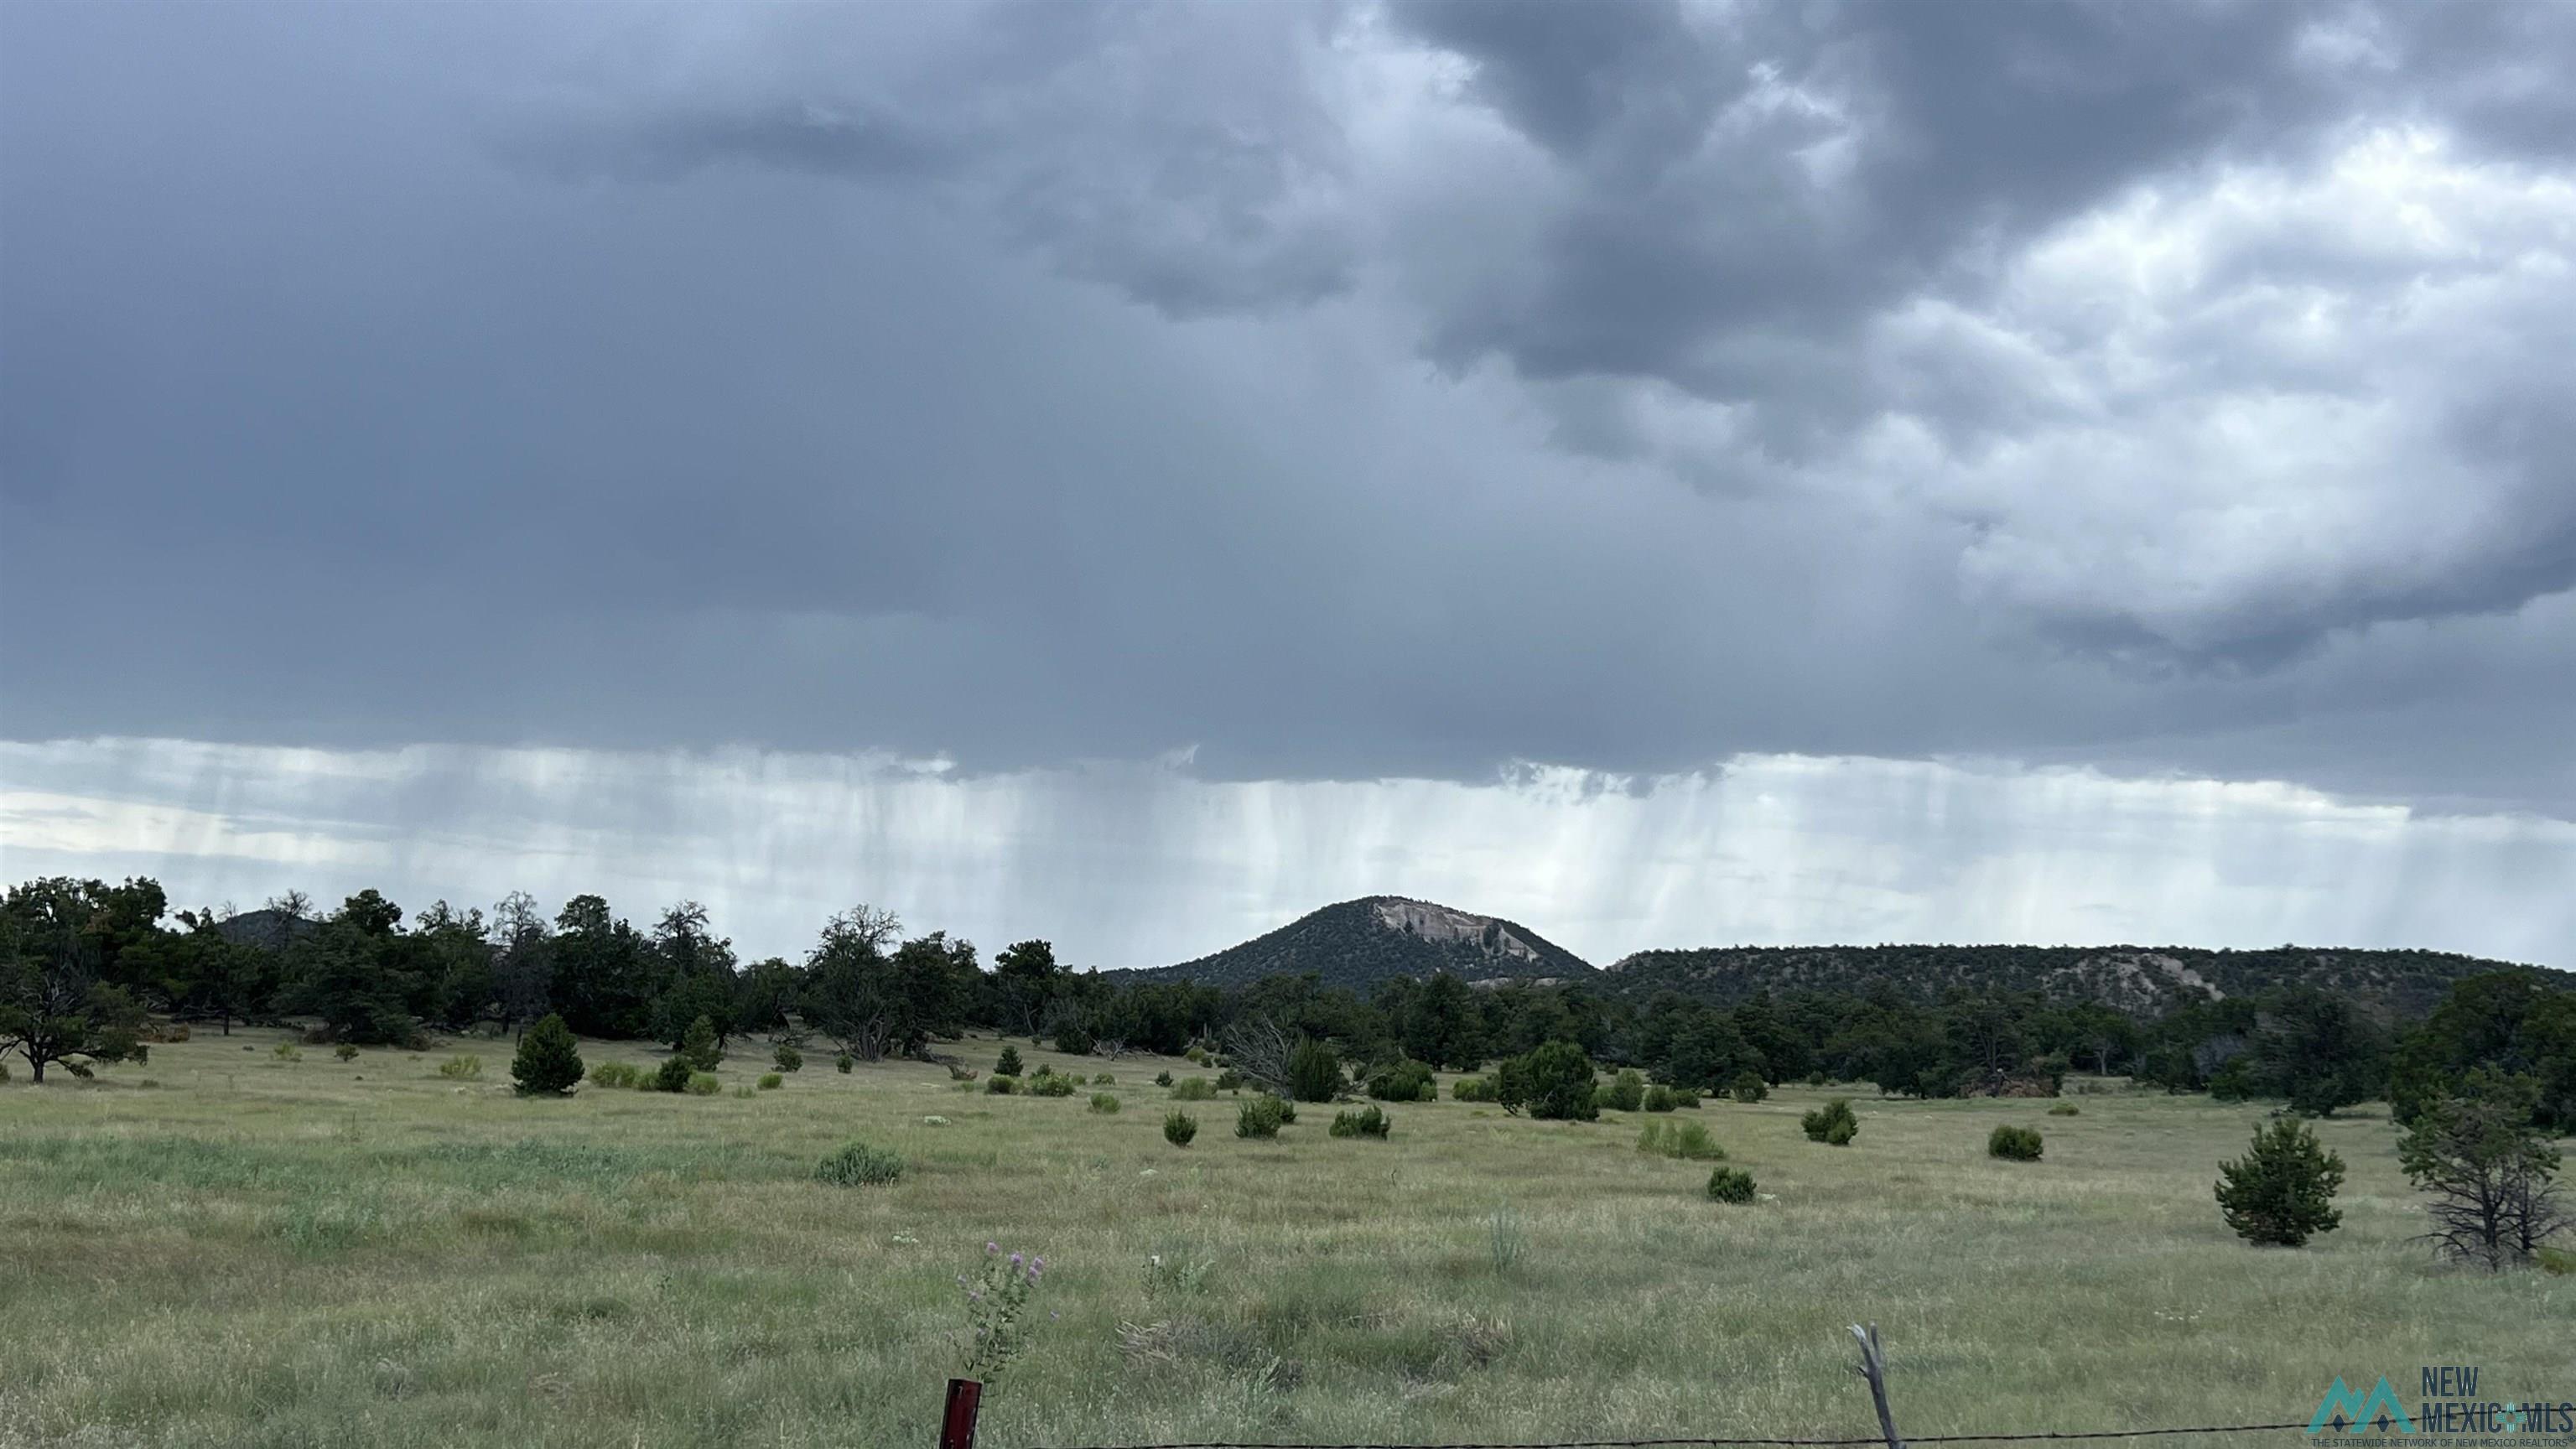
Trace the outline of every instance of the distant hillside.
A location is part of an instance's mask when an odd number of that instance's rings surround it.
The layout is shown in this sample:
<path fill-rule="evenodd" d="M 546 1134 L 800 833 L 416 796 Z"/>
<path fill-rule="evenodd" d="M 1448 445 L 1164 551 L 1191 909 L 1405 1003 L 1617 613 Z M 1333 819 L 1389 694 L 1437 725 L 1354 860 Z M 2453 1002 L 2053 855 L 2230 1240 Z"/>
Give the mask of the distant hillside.
<path fill-rule="evenodd" d="M 319 929 L 319 923 L 311 918 L 292 916 L 284 911 L 266 907 L 238 913 L 218 922 L 216 929 L 226 940 L 234 943 L 273 949 L 301 940 Z"/>
<path fill-rule="evenodd" d="M 1271 975 L 1317 974 L 1326 985 L 1361 989 L 1393 977 L 1424 978 L 1442 970 L 1470 981 L 1513 979 L 1561 979 L 1594 976 L 1595 967 L 1514 922 L 1400 897 L 1374 896 L 1330 905 L 1250 941 L 1179 965 L 1132 973 L 1144 979 L 1176 979 L 1237 988 Z"/>
<path fill-rule="evenodd" d="M 2039 991 L 2055 999 L 2095 999 L 2135 1015 L 2150 1016 L 2193 1002 L 2250 994 L 2279 985 L 2305 984 L 2377 1003 L 2407 1018 L 2427 1013 L 2459 978 L 2501 970 L 2527 971 L 2561 988 L 2576 989 L 2576 974 L 2455 954 L 2416 950 L 2317 949 L 2288 946 L 2247 952 L 2190 948 L 1894 945 L 1870 947 L 1719 948 L 1639 952 L 1608 967 L 1603 984 L 1639 1005 L 1661 991 L 1724 1006 L 1763 991 L 1847 991 L 1860 995 L 1885 982 L 1909 999 L 1933 1002 L 1949 989 Z"/>

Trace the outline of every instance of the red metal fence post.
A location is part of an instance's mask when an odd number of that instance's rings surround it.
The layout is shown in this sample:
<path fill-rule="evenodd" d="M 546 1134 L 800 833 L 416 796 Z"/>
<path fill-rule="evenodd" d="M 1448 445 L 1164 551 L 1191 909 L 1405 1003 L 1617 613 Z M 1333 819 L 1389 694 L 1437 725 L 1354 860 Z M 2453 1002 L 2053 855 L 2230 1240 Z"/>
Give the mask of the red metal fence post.
<path fill-rule="evenodd" d="M 946 1401 L 938 1449 L 973 1449 L 982 1386 L 977 1380 L 951 1378 L 948 1382 Z"/>

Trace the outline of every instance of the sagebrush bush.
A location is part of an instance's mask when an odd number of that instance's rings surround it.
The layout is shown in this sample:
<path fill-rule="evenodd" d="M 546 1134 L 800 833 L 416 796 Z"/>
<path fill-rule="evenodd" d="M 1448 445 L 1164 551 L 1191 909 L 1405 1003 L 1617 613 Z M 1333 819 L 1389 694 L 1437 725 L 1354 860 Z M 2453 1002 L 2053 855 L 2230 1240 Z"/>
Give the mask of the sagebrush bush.
<path fill-rule="evenodd" d="M 1614 1110 L 1635 1112 L 1641 1109 L 1646 1091 L 1646 1085 L 1642 1074 L 1634 1068 L 1621 1070 L 1602 1090 L 1599 1105 Z"/>
<path fill-rule="evenodd" d="M 2002 1159 L 2027 1162 L 2040 1160 L 2043 1150 L 2042 1135 L 2037 1129 L 2005 1124 L 1993 1129 L 1988 1142 L 1988 1155 Z"/>
<path fill-rule="evenodd" d="M 779 1090 L 783 1085 L 783 1075 L 777 1072 L 763 1073 L 757 1080 L 757 1089 L 762 1091 Z"/>
<path fill-rule="evenodd" d="M 1372 1098 L 1389 1101 L 1421 1101 L 1423 1089 L 1432 1085 L 1434 1080 L 1433 1069 L 1425 1063 L 1407 1059 L 1373 1073 L 1367 1081 L 1367 1093 Z"/>
<path fill-rule="evenodd" d="M 774 1053 L 774 1062 L 779 1072 L 795 1072 L 801 1070 L 803 1063 L 802 1053 L 793 1045 L 781 1043 L 777 1046 Z"/>
<path fill-rule="evenodd" d="M 997 1072 L 986 1078 L 985 1093 L 993 1095 L 1010 1095 L 1020 1093 L 1022 1083 L 1017 1076 Z"/>
<path fill-rule="evenodd" d="M 1022 1060 L 1015 1046 L 1006 1045 L 1000 1053 L 993 1071 L 998 1075 L 1020 1077 L 1024 1071 Z"/>
<path fill-rule="evenodd" d="M 722 1089 L 722 1081 L 716 1074 L 707 1072 L 693 1072 L 688 1079 L 686 1090 L 689 1095 L 710 1096 L 718 1094 Z"/>
<path fill-rule="evenodd" d="M 2048 1115 L 2063 1117 L 2068 1117 L 2080 1115 L 2080 1108 L 2071 1103 L 2061 1102 L 2052 1106 L 2048 1110 Z"/>
<path fill-rule="evenodd" d="M 1761 1102 L 1768 1096 L 1769 1086 L 1757 1073 L 1747 1070 L 1737 1074 L 1729 1084 L 1729 1093 L 1737 1102 L 1749 1104 Z"/>
<path fill-rule="evenodd" d="M 681 1093 L 688 1090 L 695 1070 L 688 1058 L 675 1055 L 664 1060 L 654 1072 L 652 1080 L 654 1089 L 662 1092 Z"/>
<path fill-rule="evenodd" d="M 1105 1092 L 1098 1092 L 1091 1095 L 1088 1109 L 1095 1114 L 1116 1114 L 1120 1109 L 1120 1100 L 1113 1094 Z"/>
<path fill-rule="evenodd" d="M 273 1055 L 280 1061 L 299 1061 L 302 1055 L 300 1048 L 296 1044 L 289 1042 L 280 1042 L 272 1049 Z"/>
<path fill-rule="evenodd" d="M 894 1152 L 853 1141 L 820 1161 L 813 1175 L 817 1181 L 844 1187 L 889 1185 L 900 1179 L 906 1167 L 904 1160 Z"/>
<path fill-rule="evenodd" d="M 1726 1155 L 1724 1150 L 1711 1136 L 1707 1128 L 1698 1121 L 1649 1121 L 1642 1126 L 1637 1145 L 1638 1151 L 1681 1160 L 1723 1160 Z"/>
<path fill-rule="evenodd" d="M 1099 1086 L 1115 1085 L 1115 1076 L 1108 1072 L 1098 1072 L 1091 1078 L 1092 1085 Z"/>
<path fill-rule="evenodd" d="M 1274 1139 L 1284 1124 L 1291 1120 L 1286 1102 L 1267 1093 L 1256 1093 L 1240 1102 L 1236 1132 L 1239 1138 Z"/>
<path fill-rule="evenodd" d="M 1206 1065 L 1209 1060 L 1209 1053 L 1202 1047 L 1195 1044 L 1185 1049 L 1184 1056 L 1186 1060 L 1199 1065 Z"/>
<path fill-rule="evenodd" d="M 1192 1101 L 1211 1100 L 1216 1094 L 1216 1088 L 1206 1078 L 1193 1076 L 1181 1079 L 1172 1085 L 1172 1097 L 1179 1101 Z"/>
<path fill-rule="evenodd" d="M 1701 1108 L 1701 1096 L 1697 1089 L 1687 1087 L 1676 1087 L 1673 1091 L 1673 1102 L 1677 1109 L 1697 1110 Z"/>
<path fill-rule="evenodd" d="M 841 1074 L 850 1074 L 853 1070 L 855 1063 L 855 1058 L 851 1053 L 843 1052 L 836 1055 L 834 1062 L 835 1070 Z"/>
<path fill-rule="evenodd" d="M 592 1084 L 603 1088 L 626 1089 L 641 1085 L 645 1075 L 635 1066 L 627 1062 L 607 1061 L 594 1066 L 588 1073 L 588 1079 Z"/>
<path fill-rule="evenodd" d="M 1329 1135 L 1336 1138 L 1363 1137 L 1382 1139 L 1389 1137 L 1391 1122 L 1377 1106 L 1371 1105 L 1359 1109 L 1338 1111 L 1328 1129 Z"/>
<path fill-rule="evenodd" d="M 338 1061 L 347 1062 L 355 1059 L 359 1054 L 359 1048 L 353 1044 L 343 1043 L 335 1048 L 334 1055 Z"/>
<path fill-rule="evenodd" d="M 1185 1112 L 1174 1110 L 1168 1112 L 1164 1120 L 1163 1133 L 1167 1141 L 1177 1147 L 1187 1147 L 1194 1138 L 1198 1129 L 1196 1119 Z"/>
<path fill-rule="evenodd" d="M 1029 1080 L 1027 1088 L 1030 1095 L 1053 1098 L 1069 1097 L 1075 1093 L 1076 1083 L 1073 1078 L 1059 1073 L 1043 1072 Z"/>
<path fill-rule="evenodd" d="M 523 1095 L 551 1095 L 569 1092 L 582 1080 L 584 1070 L 575 1039 L 560 1016 L 551 1013 L 528 1029 L 522 1036 L 510 1069 L 518 1092 Z"/>
<path fill-rule="evenodd" d="M 438 1072 L 441 1077 L 452 1080 L 479 1080 L 482 1073 L 482 1060 L 478 1055 L 462 1054 L 451 1057 L 439 1065 Z M 279 1053 L 283 1056 L 293 1049 L 288 1048 Z"/>
<path fill-rule="evenodd" d="M 1465 1102 L 1494 1102 L 1496 1089 L 1488 1078 L 1471 1076 L 1458 1079 L 1452 1086 L 1451 1095 L 1454 1100 Z"/>
<path fill-rule="evenodd" d="M 1229 1068 L 1221 1071 L 1214 1084 L 1216 1091 L 1233 1092 L 1240 1091 L 1246 1082 L 1238 1071 Z"/>
<path fill-rule="evenodd" d="M 1756 1197 L 1756 1182 L 1749 1173 L 1739 1168 L 1721 1166 L 1713 1170 L 1706 1188 L 1708 1197 L 1719 1202 L 1733 1204 L 1752 1203 Z"/>
<path fill-rule="evenodd" d="M 1669 1087 L 1663 1084 L 1653 1084 L 1646 1089 L 1641 1109 L 1649 1113 L 1668 1113 L 1675 1110 L 1677 1104 L 1674 1095 Z"/>
<path fill-rule="evenodd" d="M 1847 1145 L 1856 1137 L 1859 1124 L 1847 1098 L 1836 1097 L 1829 1100 L 1823 1107 L 1810 1110 L 1801 1117 L 1801 1128 L 1810 1140 L 1838 1146 Z"/>
<path fill-rule="evenodd" d="M 1159 1071 L 1153 1080 L 1155 1086 L 1169 1089 L 1175 1081 L 1169 1069 Z"/>

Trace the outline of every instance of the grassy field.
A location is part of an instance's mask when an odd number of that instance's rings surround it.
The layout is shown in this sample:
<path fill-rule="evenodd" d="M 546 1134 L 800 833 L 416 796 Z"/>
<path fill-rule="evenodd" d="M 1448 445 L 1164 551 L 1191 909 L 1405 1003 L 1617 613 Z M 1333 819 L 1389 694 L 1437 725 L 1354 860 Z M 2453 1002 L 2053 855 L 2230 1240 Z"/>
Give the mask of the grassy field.
<path fill-rule="evenodd" d="M 1805 1142 L 1795 1119 L 1825 1093 L 1798 1089 L 1697 1113 L 1764 1195 L 1743 1208 L 1706 1201 L 1708 1166 L 1638 1153 L 1636 1116 L 1547 1125 L 1452 1101 L 1395 1108 L 1391 1141 L 1330 1140 L 1314 1106 L 1274 1144 L 1236 1140 L 1230 1099 L 1197 1104 L 1197 1144 L 1166 1145 L 1158 1059 L 1081 1063 L 1118 1081 L 1062 1100 L 958 1093 L 939 1068 L 889 1064 L 838 1076 L 819 1058 L 777 1091 L 733 1095 L 766 1067 L 766 1048 L 737 1052 L 714 1098 L 588 1089 L 569 1102 L 514 1099 L 503 1044 L 482 1044 L 482 1081 L 441 1079 L 443 1052 L 275 1057 L 276 1032 L 155 1046 L 149 1065 L 0 1093 L 0 1445 L 927 1445 L 985 1242 L 1046 1255 L 1033 1347 L 989 1396 L 982 1443 L 994 1448 L 1238 1437 L 1340 1441 L 1855 1433 L 1875 1427 L 1842 1325 L 1874 1318 L 1887 1338 L 1898 1424 L 1916 1434 L 2305 1420 L 2329 1379 L 2389 1375 L 2410 1397 L 2417 1364 L 2477 1364 L 2505 1394 L 2564 1390 L 2576 1351 L 2576 1278 L 2447 1272 L 2404 1240 L 2423 1224 L 2380 1115 L 2320 1126 L 2350 1165 L 2344 1229 L 2301 1251 L 2252 1250 L 2225 1232 L 2209 1195 L 2216 1161 L 2239 1152 L 2260 1109 L 2146 1095 L 2076 1095 L 2081 1116 L 2046 1117 L 2044 1102 L 1900 1103 L 1856 1095 L 1863 1131 L 1848 1149 Z M 911 1171 L 894 1187 L 843 1189 L 811 1181 L 816 1159 L 854 1137 L 901 1151 Z M 2045 1128 L 2044 1162 L 1990 1161 L 1986 1132 L 2006 1120 Z M 631 1047 L 584 1044 L 588 1058 L 649 1059 Z M 1114 1090 L 1125 1110 L 1095 1115 L 1090 1091 Z M 2296 1432 L 2208 1441 L 2285 1444 Z"/>

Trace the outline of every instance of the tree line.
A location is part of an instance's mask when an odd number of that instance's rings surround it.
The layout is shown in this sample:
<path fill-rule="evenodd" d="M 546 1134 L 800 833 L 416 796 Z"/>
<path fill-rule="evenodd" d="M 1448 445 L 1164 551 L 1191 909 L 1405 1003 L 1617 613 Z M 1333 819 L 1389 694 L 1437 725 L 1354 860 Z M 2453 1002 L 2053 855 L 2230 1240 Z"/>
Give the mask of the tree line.
<path fill-rule="evenodd" d="M 676 902 L 639 926 L 597 895 L 577 895 L 551 914 L 522 892 L 486 910 L 437 901 L 414 915 L 370 888 L 327 910 L 293 892 L 250 912 L 171 908 L 158 882 L 55 878 L 14 885 L 0 902 L 0 1054 L 14 1049 L 36 1069 L 141 1051 L 150 1017 L 215 1026 L 295 1020 L 326 1041 L 421 1045 L 434 1033 L 516 1032 L 552 1014 L 580 1036 L 658 1041 L 675 1049 L 700 1017 L 719 1034 L 811 1033 L 860 1060 L 936 1054 L 936 1044 L 975 1028 L 1048 1041 L 1067 1053 L 1180 1052 L 1255 1022 L 1284 1041 L 1319 1041 L 1363 1073 L 1407 1062 L 1467 1071 L 1559 1041 L 1677 1088 L 1725 1091 L 1741 1079 L 1862 1081 L 1907 1096 L 2051 1094 L 2069 1071 L 2127 1075 L 2172 1089 L 2284 1102 L 2311 1114 L 2385 1096 L 2406 1119 L 2479 1067 L 2529 1079 L 2540 1125 L 2576 1132 L 2576 996 L 2521 972 L 2461 979 L 2421 1021 L 2396 1017 L 2385 1003 L 2298 984 L 2142 1015 L 2031 990 L 1951 990 L 1929 1007 L 1882 979 L 1859 989 L 1761 990 L 1723 1006 L 1607 976 L 1557 984 L 1394 978 L 1361 993 L 1305 975 L 1275 975 L 1234 987 L 1070 969 L 1043 938 L 1016 942 L 983 961 L 974 943 L 936 931 L 908 936 L 893 913 L 859 905 L 830 918 L 801 957 L 743 961 L 696 902 Z"/>

